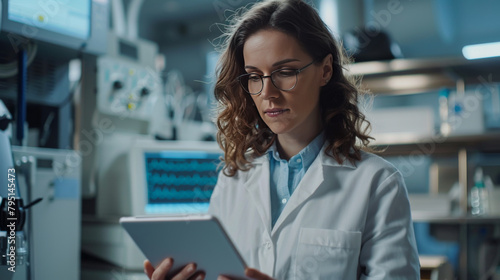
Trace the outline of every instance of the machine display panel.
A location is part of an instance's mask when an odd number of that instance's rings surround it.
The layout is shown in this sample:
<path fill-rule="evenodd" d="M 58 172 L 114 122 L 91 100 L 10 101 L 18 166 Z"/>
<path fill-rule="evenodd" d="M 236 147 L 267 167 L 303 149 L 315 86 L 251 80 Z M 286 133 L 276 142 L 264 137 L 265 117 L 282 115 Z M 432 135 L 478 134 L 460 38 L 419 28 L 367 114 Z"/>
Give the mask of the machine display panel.
<path fill-rule="evenodd" d="M 174 150 L 172 151 L 146 152 L 144 154 L 145 172 L 147 184 L 147 202 L 145 211 L 147 214 L 160 213 L 176 214 L 179 213 L 205 213 L 208 209 L 209 201 L 217 180 L 221 153 L 195 150 Z"/>
<path fill-rule="evenodd" d="M 32 33 L 37 32 L 38 28 L 84 40 L 88 39 L 90 35 L 91 15 L 91 0 L 57 1 L 21 0 L 9 1 L 8 10 L 8 19 L 26 25 L 24 32 L 26 37 L 31 37 Z"/>

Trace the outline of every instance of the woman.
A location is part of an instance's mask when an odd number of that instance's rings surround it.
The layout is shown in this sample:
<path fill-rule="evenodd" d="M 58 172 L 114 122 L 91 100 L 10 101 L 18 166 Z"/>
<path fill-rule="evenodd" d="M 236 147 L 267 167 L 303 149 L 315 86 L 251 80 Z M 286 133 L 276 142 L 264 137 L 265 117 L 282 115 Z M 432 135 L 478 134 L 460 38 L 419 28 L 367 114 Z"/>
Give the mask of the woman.
<path fill-rule="evenodd" d="M 255 5 L 236 22 L 221 58 L 215 95 L 220 105 L 218 120 L 218 140 L 225 153 L 225 165 L 211 199 L 209 212 L 219 218 L 250 268 L 245 271 L 248 277 L 255 279 L 419 279 L 419 264 L 407 195 L 402 176 L 393 166 L 379 157 L 364 151 L 371 139 L 366 132 L 369 125 L 357 106 L 359 90 L 343 73 L 343 67 L 347 62 L 333 37 L 314 9 L 300 0 L 266 1 Z M 168 258 L 155 270 L 148 261 L 144 270 L 151 279 L 163 279 L 170 268 L 172 260 Z M 194 264 L 186 266 L 174 279 L 203 279 L 203 273 Z"/>

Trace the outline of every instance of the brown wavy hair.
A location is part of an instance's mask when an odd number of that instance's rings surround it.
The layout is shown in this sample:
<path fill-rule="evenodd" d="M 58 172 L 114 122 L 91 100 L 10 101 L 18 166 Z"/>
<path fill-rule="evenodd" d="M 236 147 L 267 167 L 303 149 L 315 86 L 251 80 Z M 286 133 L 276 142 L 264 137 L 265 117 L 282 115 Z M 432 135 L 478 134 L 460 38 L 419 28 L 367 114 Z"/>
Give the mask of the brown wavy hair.
<path fill-rule="evenodd" d="M 248 170 L 251 166 L 251 160 L 264 154 L 275 140 L 276 136 L 261 118 L 250 95 L 243 90 L 237 81 L 238 76 L 245 73 L 244 67 L 243 48 L 247 38 L 261 29 L 273 29 L 283 32 L 296 38 L 305 51 L 318 63 L 330 53 L 333 57 L 333 74 L 331 80 L 320 91 L 320 107 L 325 137 L 328 142 L 326 153 L 332 156 L 337 162 L 342 163 L 346 159 L 353 163 L 361 159 L 360 150 L 365 149 L 373 138 L 368 135 L 370 124 L 358 108 L 358 99 L 363 92 L 354 78 L 343 74 L 345 67 L 350 61 L 314 8 L 301 0 L 272 0 L 254 4 L 250 9 L 242 8 L 230 18 L 231 24 L 222 44 L 222 53 L 217 68 L 217 79 L 214 91 L 215 97 L 218 102 L 218 114 L 216 123 L 218 128 L 217 140 L 224 152 L 224 173 L 228 176 L 234 176 L 238 170 Z"/>

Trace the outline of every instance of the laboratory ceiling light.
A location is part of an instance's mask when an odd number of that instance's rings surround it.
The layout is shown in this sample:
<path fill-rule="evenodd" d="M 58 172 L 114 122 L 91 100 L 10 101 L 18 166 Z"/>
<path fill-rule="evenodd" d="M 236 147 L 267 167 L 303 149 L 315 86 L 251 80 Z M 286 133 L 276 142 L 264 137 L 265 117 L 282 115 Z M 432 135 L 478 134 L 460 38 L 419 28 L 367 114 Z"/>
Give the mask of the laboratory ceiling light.
<path fill-rule="evenodd" d="M 500 42 L 496 42 L 492 43 L 488 43 L 471 45 L 466 46 L 462 48 L 462 52 L 465 58 L 469 60 L 476 59 L 495 57 L 500 56 Z"/>

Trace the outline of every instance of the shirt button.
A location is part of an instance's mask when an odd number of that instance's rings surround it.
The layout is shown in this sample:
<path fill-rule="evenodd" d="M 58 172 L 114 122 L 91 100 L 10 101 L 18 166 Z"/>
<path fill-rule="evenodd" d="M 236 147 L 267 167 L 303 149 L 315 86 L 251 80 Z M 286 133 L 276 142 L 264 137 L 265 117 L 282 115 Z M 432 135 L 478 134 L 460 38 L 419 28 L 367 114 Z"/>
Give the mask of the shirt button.
<path fill-rule="evenodd" d="M 302 160 L 299 158 L 295 161 L 298 163 L 301 163 Z"/>
<path fill-rule="evenodd" d="M 287 200 L 288 199 L 283 198 L 282 200 L 282 204 L 286 204 Z"/>
<path fill-rule="evenodd" d="M 267 249 L 271 249 L 272 245 L 271 246 L 271 242 L 267 241 L 265 244 L 265 246 Z"/>

